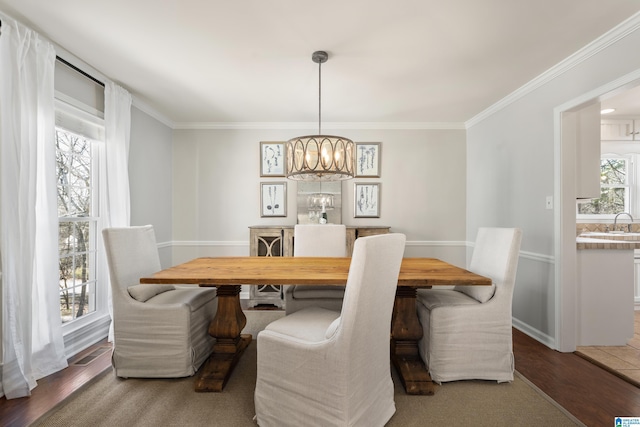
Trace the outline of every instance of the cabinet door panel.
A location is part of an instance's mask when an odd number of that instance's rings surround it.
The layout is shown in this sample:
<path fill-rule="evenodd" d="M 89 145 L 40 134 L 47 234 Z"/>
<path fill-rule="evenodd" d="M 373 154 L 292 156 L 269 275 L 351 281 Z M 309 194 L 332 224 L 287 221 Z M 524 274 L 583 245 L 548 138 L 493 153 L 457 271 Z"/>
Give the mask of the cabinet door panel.
<path fill-rule="evenodd" d="M 262 256 L 273 257 L 286 256 L 288 243 L 286 230 L 279 228 L 267 228 L 263 229 L 255 228 L 250 228 L 250 256 Z M 248 307 L 254 307 L 261 304 L 273 305 L 282 308 L 282 286 L 266 284 L 250 286 L 249 292 L 250 296 Z"/>
<path fill-rule="evenodd" d="M 618 119 L 607 119 L 601 121 L 601 140 L 615 141 L 634 140 L 634 120 Z"/>

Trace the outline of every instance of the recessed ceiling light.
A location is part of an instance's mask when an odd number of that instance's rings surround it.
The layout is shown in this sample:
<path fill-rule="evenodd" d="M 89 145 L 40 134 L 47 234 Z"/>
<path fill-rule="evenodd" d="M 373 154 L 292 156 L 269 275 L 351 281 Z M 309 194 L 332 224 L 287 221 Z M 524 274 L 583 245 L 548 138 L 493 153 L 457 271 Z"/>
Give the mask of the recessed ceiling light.
<path fill-rule="evenodd" d="M 601 114 L 608 114 L 613 112 L 616 110 L 613 108 L 609 108 L 601 110 Z"/>

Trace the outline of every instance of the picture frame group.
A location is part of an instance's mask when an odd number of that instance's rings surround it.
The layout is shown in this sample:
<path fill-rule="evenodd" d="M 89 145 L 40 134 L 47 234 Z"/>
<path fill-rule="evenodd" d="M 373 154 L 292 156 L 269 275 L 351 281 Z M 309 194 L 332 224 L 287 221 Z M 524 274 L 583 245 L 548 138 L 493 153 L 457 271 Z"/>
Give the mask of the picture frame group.
<path fill-rule="evenodd" d="M 283 181 L 273 182 L 260 182 L 260 217 L 287 217 L 287 182 Z M 354 182 L 354 218 L 380 218 L 380 182 Z M 287 157 L 285 142 L 269 141 L 260 141 L 260 177 L 266 178 L 275 177 L 285 177 Z M 356 144 L 356 153 L 355 178 L 381 178 L 381 142 L 363 142 Z"/>

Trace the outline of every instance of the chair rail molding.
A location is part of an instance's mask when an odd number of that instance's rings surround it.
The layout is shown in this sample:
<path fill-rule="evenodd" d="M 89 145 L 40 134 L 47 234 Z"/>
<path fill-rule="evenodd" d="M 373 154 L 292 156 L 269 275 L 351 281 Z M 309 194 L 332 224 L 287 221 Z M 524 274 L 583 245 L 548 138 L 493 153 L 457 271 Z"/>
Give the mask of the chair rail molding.
<path fill-rule="evenodd" d="M 454 247 L 468 247 L 470 242 L 462 241 L 407 241 L 405 246 L 412 247 L 441 247 L 445 246 Z"/>
<path fill-rule="evenodd" d="M 210 241 L 188 240 L 177 240 L 158 243 L 158 248 L 177 247 L 249 247 L 249 241 Z M 462 241 L 427 240 L 406 241 L 406 247 L 461 247 L 474 248 L 474 242 Z M 524 259 L 528 259 L 544 263 L 555 264 L 555 256 L 539 253 L 527 251 L 520 251 L 519 256 Z"/>
<path fill-rule="evenodd" d="M 249 241 L 206 241 L 190 240 L 185 241 L 172 241 L 167 243 L 171 246 L 182 247 L 192 247 L 196 246 L 201 247 L 219 247 L 230 246 L 234 247 L 241 246 L 249 247 Z"/>

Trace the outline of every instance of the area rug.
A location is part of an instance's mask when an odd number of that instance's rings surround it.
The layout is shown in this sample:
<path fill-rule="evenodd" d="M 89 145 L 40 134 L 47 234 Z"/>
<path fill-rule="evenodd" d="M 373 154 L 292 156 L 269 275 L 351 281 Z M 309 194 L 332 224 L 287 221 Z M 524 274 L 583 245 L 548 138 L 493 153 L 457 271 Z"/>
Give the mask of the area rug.
<path fill-rule="evenodd" d="M 110 370 L 80 390 L 32 425 L 46 427 L 93 426 L 217 426 L 232 427 L 255 426 L 253 398 L 256 372 L 256 346 L 254 340 L 248 347 L 222 393 L 194 393 L 194 378 L 172 379 L 118 379 Z M 573 426 L 582 424 L 518 375 L 513 382 L 501 384 L 483 381 L 463 381 L 448 383 L 438 387 L 435 396 L 412 396 L 406 395 L 394 371 L 396 413 L 386 426 L 462 425 L 485 426 Z M 248 323 L 243 333 L 257 334 L 267 324 L 283 315 L 283 311 L 246 311 Z"/>

